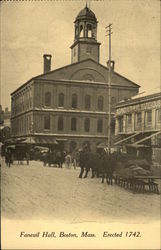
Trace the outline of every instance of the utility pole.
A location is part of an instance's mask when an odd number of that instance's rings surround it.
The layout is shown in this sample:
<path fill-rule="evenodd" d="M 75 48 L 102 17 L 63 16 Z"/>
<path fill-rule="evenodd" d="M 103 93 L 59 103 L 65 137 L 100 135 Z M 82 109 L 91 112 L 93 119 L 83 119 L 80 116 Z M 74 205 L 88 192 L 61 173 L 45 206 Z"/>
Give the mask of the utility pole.
<path fill-rule="evenodd" d="M 111 34 L 114 32 L 111 32 L 112 28 L 112 24 L 110 24 L 105 28 L 107 33 L 106 36 L 110 37 L 109 38 L 109 59 L 107 63 L 108 69 L 109 67 L 108 83 L 108 96 L 109 100 L 108 105 L 109 105 L 108 120 L 108 146 L 109 154 L 111 154 Z"/>

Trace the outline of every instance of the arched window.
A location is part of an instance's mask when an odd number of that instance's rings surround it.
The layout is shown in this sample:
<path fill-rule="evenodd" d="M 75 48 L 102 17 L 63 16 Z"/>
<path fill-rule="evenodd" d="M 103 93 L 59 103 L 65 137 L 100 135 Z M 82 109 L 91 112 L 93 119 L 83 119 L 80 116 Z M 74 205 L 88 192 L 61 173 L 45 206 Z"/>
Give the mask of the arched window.
<path fill-rule="evenodd" d="M 84 36 L 83 31 L 83 25 L 80 25 L 79 36 L 79 37 L 83 37 Z"/>
<path fill-rule="evenodd" d="M 97 132 L 101 133 L 103 130 L 103 120 L 102 119 L 98 119 L 97 124 Z"/>
<path fill-rule="evenodd" d="M 77 108 L 77 94 L 73 94 L 72 97 L 72 108 Z"/>
<path fill-rule="evenodd" d="M 49 115 L 45 115 L 44 118 L 44 129 L 48 129 L 49 131 L 50 127 L 50 116 Z"/>
<path fill-rule="evenodd" d="M 45 95 L 45 106 L 49 107 L 50 105 L 51 107 L 51 93 L 50 92 L 46 92 Z"/>
<path fill-rule="evenodd" d="M 87 24 L 87 37 L 91 38 L 92 36 L 92 28 L 91 24 Z"/>
<path fill-rule="evenodd" d="M 84 124 L 84 128 L 85 132 L 89 132 L 90 128 L 90 119 L 88 118 L 86 118 Z"/>
<path fill-rule="evenodd" d="M 58 120 L 58 131 L 62 131 L 64 126 L 64 124 L 63 117 L 59 117 Z"/>
<path fill-rule="evenodd" d="M 103 96 L 99 96 L 98 99 L 98 110 L 101 111 L 103 110 Z"/>
<path fill-rule="evenodd" d="M 90 109 L 91 103 L 91 99 L 90 95 L 86 95 L 85 98 L 85 109 Z"/>
<path fill-rule="evenodd" d="M 76 129 L 77 125 L 77 121 L 76 118 L 72 118 L 71 121 L 71 129 L 72 131 L 76 131 L 77 127 Z"/>
<path fill-rule="evenodd" d="M 58 105 L 60 107 L 64 107 L 64 94 L 62 93 L 59 94 Z"/>

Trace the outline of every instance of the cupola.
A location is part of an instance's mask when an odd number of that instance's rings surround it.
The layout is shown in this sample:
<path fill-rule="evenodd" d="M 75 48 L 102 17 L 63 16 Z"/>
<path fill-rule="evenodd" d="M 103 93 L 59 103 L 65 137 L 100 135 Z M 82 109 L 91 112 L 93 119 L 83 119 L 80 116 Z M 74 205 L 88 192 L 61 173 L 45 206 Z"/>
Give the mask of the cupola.
<path fill-rule="evenodd" d="M 86 4 L 86 6 L 84 9 L 80 11 L 76 18 L 74 22 L 75 24 L 75 29 L 74 42 L 72 46 L 71 45 L 72 54 L 71 59 L 72 57 L 72 63 L 81 61 L 82 60 L 89 58 L 91 58 L 96 61 L 99 62 L 99 49 L 100 43 L 97 42 L 97 23 L 98 23 L 95 15 L 92 10 L 89 9 Z"/>

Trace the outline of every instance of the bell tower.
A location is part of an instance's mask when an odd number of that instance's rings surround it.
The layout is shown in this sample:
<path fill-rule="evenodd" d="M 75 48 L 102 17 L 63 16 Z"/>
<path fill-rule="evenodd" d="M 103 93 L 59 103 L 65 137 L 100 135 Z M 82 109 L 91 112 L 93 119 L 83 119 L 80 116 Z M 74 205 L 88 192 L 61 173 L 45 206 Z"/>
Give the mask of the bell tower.
<path fill-rule="evenodd" d="M 97 24 L 98 22 L 95 15 L 87 6 L 84 9 L 80 11 L 76 18 L 75 22 L 75 29 L 74 42 L 72 46 L 71 47 L 71 63 L 79 62 L 85 59 L 91 58 L 97 62 L 99 62 L 99 49 L 100 43 L 97 42 Z"/>

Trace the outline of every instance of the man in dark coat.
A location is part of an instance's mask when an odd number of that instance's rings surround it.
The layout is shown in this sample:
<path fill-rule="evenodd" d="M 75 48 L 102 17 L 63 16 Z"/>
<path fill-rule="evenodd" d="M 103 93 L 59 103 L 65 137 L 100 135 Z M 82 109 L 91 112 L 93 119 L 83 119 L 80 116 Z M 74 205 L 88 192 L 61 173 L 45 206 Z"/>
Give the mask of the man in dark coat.
<path fill-rule="evenodd" d="M 109 154 L 105 152 L 103 152 L 102 156 L 101 154 L 101 158 L 102 164 L 101 162 L 102 174 L 102 183 L 104 182 L 104 178 L 106 178 L 107 183 L 110 185 L 112 185 L 113 175 L 115 165 L 115 161 L 113 156 L 111 155 L 113 154 Z"/>
<path fill-rule="evenodd" d="M 80 177 L 81 179 L 84 172 L 84 169 L 88 161 L 89 157 L 89 152 L 86 151 L 86 148 L 83 148 L 80 152 L 79 163 L 81 170 L 79 175 L 79 179 Z"/>

